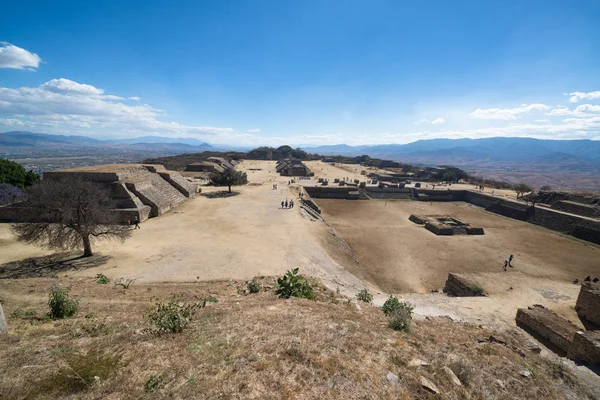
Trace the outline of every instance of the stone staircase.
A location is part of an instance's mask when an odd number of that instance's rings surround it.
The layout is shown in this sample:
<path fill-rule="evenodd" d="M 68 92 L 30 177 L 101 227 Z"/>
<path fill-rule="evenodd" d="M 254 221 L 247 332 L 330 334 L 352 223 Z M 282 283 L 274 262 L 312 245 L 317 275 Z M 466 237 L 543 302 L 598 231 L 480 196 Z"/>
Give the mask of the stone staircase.
<path fill-rule="evenodd" d="M 177 206 L 187 199 L 184 195 L 159 175 L 155 173 L 148 172 L 145 174 L 141 174 L 134 178 L 128 178 L 125 182 L 127 189 L 137 196 L 144 204 L 151 207 L 150 217 L 158 216 Z"/>

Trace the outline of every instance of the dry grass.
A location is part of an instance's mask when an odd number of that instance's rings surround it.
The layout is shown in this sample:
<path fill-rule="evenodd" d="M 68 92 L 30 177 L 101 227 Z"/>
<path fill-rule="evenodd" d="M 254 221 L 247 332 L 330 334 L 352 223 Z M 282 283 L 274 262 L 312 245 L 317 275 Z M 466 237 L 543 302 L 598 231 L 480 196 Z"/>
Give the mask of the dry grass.
<path fill-rule="evenodd" d="M 387 327 L 387 319 L 379 309 L 365 304 L 358 310 L 346 301 L 334 301 L 338 296 L 317 284 L 317 301 L 295 299 L 281 300 L 270 291 L 244 296 L 245 282 L 211 282 L 180 284 L 134 284 L 128 289 L 118 286 L 96 284 L 94 277 L 83 280 L 60 280 L 64 284 L 74 284 L 70 294 L 80 300 L 80 311 L 75 317 L 57 322 L 44 318 L 47 292 L 53 281 L 49 279 L 0 280 L 0 295 L 10 328 L 10 334 L 0 339 L 0 398 L 67 398 L 90 399 L 185 398 L 311 399 L 322 398 L 357 399 L 430 399 L 594 398 L 569 370 L 533 353 L 521 357 L 517 351 L 524 348 L 522 335 L 517 331 L 499 334 L 471 325 L 456 323 L 442 318 L 413 322 L 410 333 L 395 332 Z M 182 302 L 210 296 L 218 297 L 219 302 L 199 311 L 188 329 L 179 334 L 159 334 L 152 331 L 146 317 L 157 300 L 168 300 L 173 293 L 182 294 Z M 419 384 L 420 374 L 437 385 L 442 394 L 432 395 Z M 450 367 L 464 384 L 456 387 L 444 371 L 445 366 Z M 494 342 L 477 343 L 477 337 L 500 337 L 506 344 Z M 414 357 L 431 363 L 424 367 L 408 367 Z M 400 378 L 396 387 L 385 379 L 389 370 Z M 260 285 L 274 285 L 275 278 L 259 278 Z M 523 378 L 518 373 L 525 368 L 533 373 L 532 378 Z M 20 313 L 11 316 L 16 309 L 37 311 L 35 315 Z"/>

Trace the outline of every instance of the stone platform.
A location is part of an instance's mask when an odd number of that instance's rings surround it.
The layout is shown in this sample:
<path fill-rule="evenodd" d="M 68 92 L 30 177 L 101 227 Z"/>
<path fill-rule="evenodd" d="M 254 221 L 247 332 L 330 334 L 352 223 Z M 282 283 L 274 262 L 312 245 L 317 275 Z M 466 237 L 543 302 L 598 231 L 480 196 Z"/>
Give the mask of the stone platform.
<path fill-rule="evenodd" d="M 474 227 L 455 218 L 445 215 L 412 215 L 408 218 L 413 222 L 420 225 L 425 225 L 426 229 L 437 235 L 447 236 L 464 234 L 469 235 L 484 235 L 484 229 L 479 227 Z"/>
<path fill-rule="evenodd" d="M 197 184 L 181 176 L 178 172 L 166 170 L 163 165 L 123 164 L 108 164 L 106 165 L 90 166 L 46 172 L 43 177 L 44 180 L 84 180 L 97 183 L 110 192 L 111 197 L 114 202 L 114 207 L 111 211 L 118 214 L 120 221 L 124 223 L 137 219 L 142 222 L 148 218 L 158 216 L 179 205 L 188 198 L 195 196 L 199 188 Z M 19 203 L 10 206 L 0 207 L 0 221 L 11 222 L 28 222 L 28 216 L 26 203 Z"/>

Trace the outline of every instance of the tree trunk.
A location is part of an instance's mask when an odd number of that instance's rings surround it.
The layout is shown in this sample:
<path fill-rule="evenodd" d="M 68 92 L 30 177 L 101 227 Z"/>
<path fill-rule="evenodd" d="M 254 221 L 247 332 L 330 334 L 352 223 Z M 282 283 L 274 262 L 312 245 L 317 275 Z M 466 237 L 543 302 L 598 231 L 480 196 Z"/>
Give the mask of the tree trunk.
<path fill-rule="evenodd" d="M 229 191 L 230 194 L 231 192 L 231 185 L 228 185 Z"/>
<path fill-rule="evenodd" d="M 89 236 L 88 237 L 87 235 L 82 237 L 84 252 L 83 257 L 88 257 L 93 255 L 91 244 Z"/>

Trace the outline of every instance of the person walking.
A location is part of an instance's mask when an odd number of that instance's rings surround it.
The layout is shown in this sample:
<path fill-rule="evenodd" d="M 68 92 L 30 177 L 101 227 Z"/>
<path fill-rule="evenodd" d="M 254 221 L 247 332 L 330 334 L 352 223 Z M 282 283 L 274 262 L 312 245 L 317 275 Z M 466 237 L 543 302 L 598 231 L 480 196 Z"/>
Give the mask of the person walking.
<path fill-rule="evenodd" d="M 281 203 L 281 207 L 283 210 L 284 206 L 284 201 L 282 201 Z"/>
<path fill-rule="evenodd" d="M 292 198 L 290 201 L 290 208 L 293 208 L 294 206 L 294 201 Z"/>
<path fill-rule="evenodd" d="M 286 197 L 285 204 L 285 208 L 288 208 L 288 200 Z"/>
<path fill-rule="evenodd" d="M 507 267 L 509 263 L 508 260 L 505 260 L 503 268 L 504 271 L 507 271 Z"/>
<path fill-rule="evenodd" d="M 512 268 L 513 266 L 512 267 L 511 263 L 513 259 L 514 258 L 512 254 L 511 254 L 508 259 L 508 266 Z"/>
<path fill-rule="evenodd" d="M 139 220 L 138 216 L 135 216 L 134 219 L 135 228 L 133 229 L 141 229 L 139 225 Z"/>

